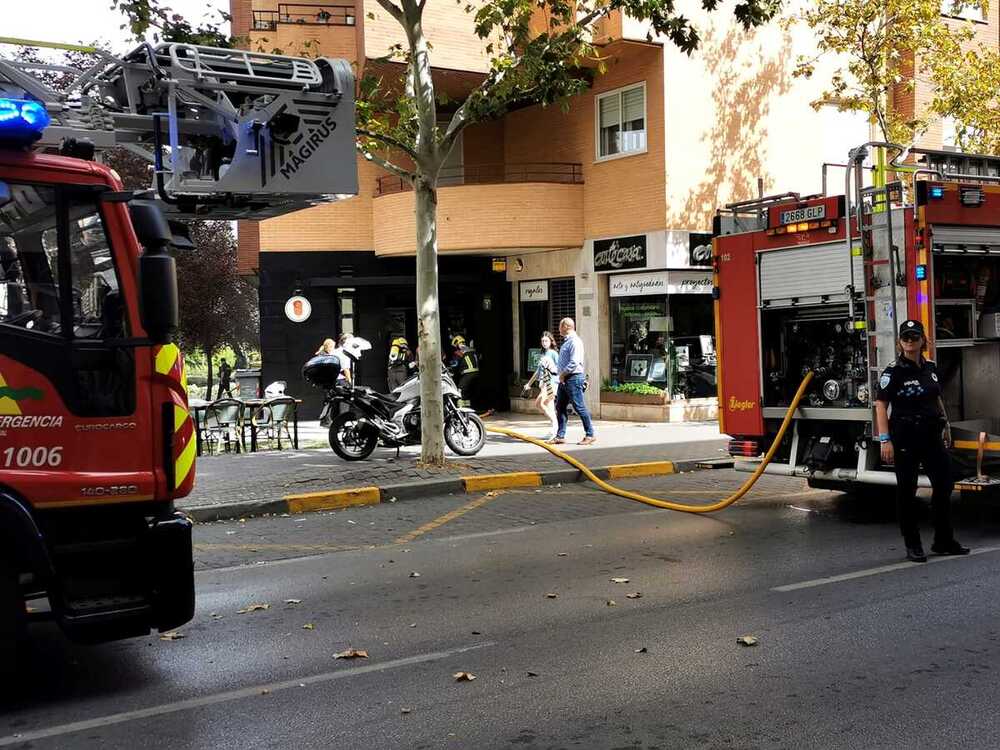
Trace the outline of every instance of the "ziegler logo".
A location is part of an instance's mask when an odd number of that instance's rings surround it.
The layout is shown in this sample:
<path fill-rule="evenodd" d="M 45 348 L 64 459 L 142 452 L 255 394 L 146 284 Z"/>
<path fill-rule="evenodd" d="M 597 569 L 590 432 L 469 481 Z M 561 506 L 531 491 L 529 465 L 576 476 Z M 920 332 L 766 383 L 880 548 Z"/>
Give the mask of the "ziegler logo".
<path fill-rule="evenodd" d="M 292 152 L 291 157 L 287 164 L 280 167 L 281 174 L 286 179 L 295 174 L 299 169 L 312 155 L 318 151 L 320 146 L 333 132 L 336 128 L 336 122 L 328 115 L 321 124 L 309 134 L 304 143 Z"/>
<path fill-rule="evenodd" d="M 756 402 L 751 400 L 739 400 L 735 397 L 731 396 L 728 403 L 728 407 L 730 411 L 748 411 L 756 407 Z"/>

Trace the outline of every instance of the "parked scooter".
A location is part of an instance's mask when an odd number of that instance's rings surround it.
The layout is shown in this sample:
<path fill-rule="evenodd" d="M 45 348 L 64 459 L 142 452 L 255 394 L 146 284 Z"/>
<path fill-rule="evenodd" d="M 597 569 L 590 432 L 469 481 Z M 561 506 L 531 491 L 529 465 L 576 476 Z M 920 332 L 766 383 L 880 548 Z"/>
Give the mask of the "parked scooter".
<path fill-rule="evenodd" d="M 378 444 L 397 448 L 420 443 L 421 434 L 419 373 L 387 395 L 353 383 L 337 384 L 340 367 L 339 358 L 331 355 L 319 355 L 309 360 L 303 368 L 303 376 L 306 381 L 326 391 L 323 413 L 336 414 L 329 427 L 329 443 L 336 454 L 346 460 L 362 460 L 370 456 Z M 459 407 L 461 395 L 449 373 L 443 371 L 444 427 L 445 442 L 454 453 L 464 456 L 476 455 L 485 444 L 486 432 L 482 421 L 472 409 Z M 353 347 L 345 352 L 357 363 L 363 351 L 371 349 L 370 343 L 355 336 L 351 341 Z M 347 410 L 339 414 L 341 404 L 346 404 Z"/>

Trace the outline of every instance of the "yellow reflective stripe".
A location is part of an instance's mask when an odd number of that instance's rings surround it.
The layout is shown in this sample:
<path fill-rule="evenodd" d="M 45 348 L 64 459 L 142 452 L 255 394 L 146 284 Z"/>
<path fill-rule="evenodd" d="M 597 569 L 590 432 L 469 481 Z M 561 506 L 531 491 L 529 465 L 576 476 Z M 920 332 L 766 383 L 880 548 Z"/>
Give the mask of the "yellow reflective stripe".
<path fill-rule="evenodd" d="M 184 425 L 186 421 L 190 416 L 188 411 L 182 407 L 175 404 L 174 414 L 175 418 L 174 423 L 174 432 L 179 431 Z"/>
<path fill-rule="evenodd" d="M 177 346 L 173 344 L 163 345 L 156 354 L 155 363 L 156 372 L 160 374 L 168 374 L 179 356 L 179 350 Z"/>
<path fill-rule="evenodd" d="M 181 384 L 184 394 L 187 395 L 188 391 L 188 385 L 186 367 L 186 363 L 184 359 L 182 354 L 178 351 L 178 355 L 181 359 Z"/>
<path fill-rule="evenodd" d="M 178 487 L 182 485 L 193 468 L 196 454 L 196 441 L 193 434 L 188 443 L 175 462 L 175 486 Z"/>

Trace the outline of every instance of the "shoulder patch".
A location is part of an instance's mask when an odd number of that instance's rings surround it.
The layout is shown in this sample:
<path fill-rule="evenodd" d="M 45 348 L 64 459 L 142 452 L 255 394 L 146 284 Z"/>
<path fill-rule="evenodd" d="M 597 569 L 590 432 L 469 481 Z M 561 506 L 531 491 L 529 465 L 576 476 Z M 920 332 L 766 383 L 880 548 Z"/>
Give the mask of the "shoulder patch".
<path fill-rule="evenodd" d="M 879 386 L 883 389 L 887 388 L 891 381 L 891 375 L 887 372 L 880 377 Z"/>

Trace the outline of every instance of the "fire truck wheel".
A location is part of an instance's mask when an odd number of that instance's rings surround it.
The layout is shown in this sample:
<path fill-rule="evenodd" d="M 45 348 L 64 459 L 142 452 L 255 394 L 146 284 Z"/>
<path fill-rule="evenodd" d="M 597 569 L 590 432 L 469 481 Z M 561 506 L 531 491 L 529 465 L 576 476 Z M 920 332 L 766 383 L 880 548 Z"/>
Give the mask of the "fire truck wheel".
<path fill-rule="evenodd" d="M 4 698 L 5 686 L 14 684 L 17 673 L 19 654 L 24 652 L 26 630 L 26 607 L 20 588 L 18 575 L 15 568 L 5 561 L 0 560 L 0 699 Z"/>

